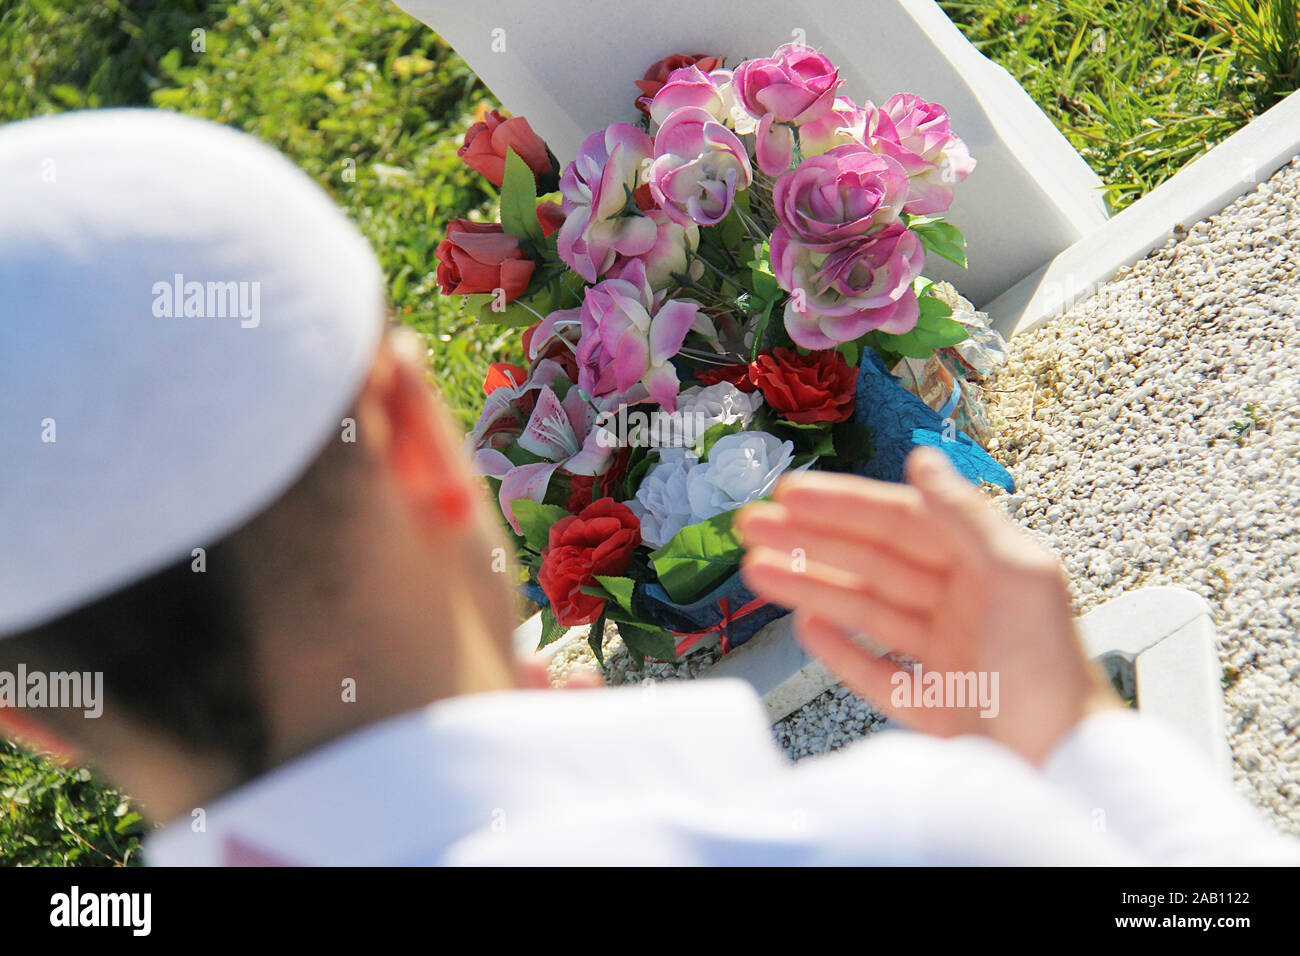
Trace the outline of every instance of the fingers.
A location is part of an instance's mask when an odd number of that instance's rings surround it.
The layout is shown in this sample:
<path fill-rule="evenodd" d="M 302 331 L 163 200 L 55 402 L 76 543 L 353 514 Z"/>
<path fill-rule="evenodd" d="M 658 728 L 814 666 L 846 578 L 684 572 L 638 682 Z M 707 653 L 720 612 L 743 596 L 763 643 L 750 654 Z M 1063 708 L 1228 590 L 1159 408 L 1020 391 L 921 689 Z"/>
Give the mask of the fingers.
<path fill-rule="evenodd" d="M 908 669 L 888 658 L 875 655 L 863 648 L 841 629 L 820 616 L 797 613 L 795 619 L 795 632 L 799 641 L 810 654 L 822 661 L 828 670 L 856 694 L 869 702 L 886 717 L 924 730 L 926 712 L 910 708 L 906 710 L 892 707 L 893 692 L 900 679 L 909 679 Z"/>
<path fill-rule="evenodd" d="M 958 474 L 944 454 L 930 447 L 920 446 L 910 454 L 905 464 L 906 481 L 919 492 L 926 510 L 943 523 L 954 551 L 968 558 L 986 555 L 1009 534 L 1017 534 L 995 511 L 971 483 Z"/>
<path fill-rule="evenodd" d="M 812 564 L 802 571 L 793 571 L 788 553 L 764 548 L 755 548 L 748 551 L 742 563 L 742 577 L 748 587 L 768 601 L 806 613 L 815 611 L 817 616 L 852 633 L 865 633 L 875 641 L 899 653 L 911 656 L 925 656 L 928 631 L 926 618 L 917 612 L 903 608 L 862 588 L 860 580 L 835 568 Z"/>
<path fill-rule="evenodd" d="M 945 578 L 931 568 L 913 563 L 910 559 L 859 538 L 853 538 L 802 523 L 800 514 L 784 505 L 764 502 L 756 504 L 738 516 L 736 526 L 748 548 L 765 548 L 787 554 L 790 565 L 806 568 L 811 563 L 851 576 L 853 586 L 871 593 L 881 600 L 909 609 L 924 611 L 934 606 L 941 596 Z"/>
<path fill-rule="evenodd" d="M 516 683 L 520 689 L 547 689 L 550 685 L 547 663 L 544 659 L 528 657 L 516 657 L 515 662 L 515 669 Z"/>
<path fill-rule="evenodd" d="M 561 688 L 567 690 L 590 690 L 603 688 L 605 684 L 602 674 L 587 667 L 575 667 L 568 671 Z"/>
<path fill-rule="evenodd" d="M 943 526 L 928 513 L 922 496 L 916 489 L 900 484 L 876 481 L 846 474 L 808 471 L 785 476 L 777 486 L 774 498 L 788 510 L 802 526 L 868 542 L 898 554 L 921 566 L 938 569 L 948 566 L 952 559 L 949 537 Z"/>
<path fill-rule="evenodd" d="M 944 455 L 932 448 L 920 447 L 909 456 L 906 465 L 907 479 L 920 493 L 928 511 L 946 525 L 955 554 L 970 567 L 978 567 L 985 574 L 1006 582 L 1012 575 L 1025 575 L 1037 581 L 1054 582 L 1061 578 L 1061 568 L 1055 556 L 1032 539 L 1021 529 L 998 513 L 976 488 L 958 474 Z"/>
<path fill-rule="evenodd" d="M 534 656 L 524 656 L 515 658 L 515 672 L 517 686 L 521 689 L 552 689 L 579 690 L 598 689 L 604 687 L 604 681 L 601 674 L 586 667 L 573 667 L 564 676 L 563 683 L 553 683 L 546 659 Z"/>

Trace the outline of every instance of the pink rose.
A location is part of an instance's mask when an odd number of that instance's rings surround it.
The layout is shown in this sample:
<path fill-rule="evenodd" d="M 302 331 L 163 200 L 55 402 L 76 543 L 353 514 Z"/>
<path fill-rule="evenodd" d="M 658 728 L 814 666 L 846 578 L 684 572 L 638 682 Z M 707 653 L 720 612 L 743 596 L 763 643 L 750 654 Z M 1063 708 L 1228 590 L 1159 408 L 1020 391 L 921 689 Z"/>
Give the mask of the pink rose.
<path fill-rule="evenodd" d="M 589 282 L 594 282 L 609 269 L 618 254 L 633 256 L 649 251 L 656 239 L 657 230 L 654 222 L 634 210 L 629 210 L 628 196 L 638 190 L 640 170 L 652 157 L 653 144 L 649 136 L 628 123 L 615 123 L 588 137 L 583 143 L 575 160 L 566 167 L 560 181 L 564 222 L 558 231 L 557 250 L 562 260 Z"/>
<path fill-rule="evenodd" d="M 729 80 L 730 74 L 726 71 L 717 71 L 720 75 L 716 79 L 696 66 L 690 66 L 675 71 L 656 94 L 649 108 L 649 114 L 654 123 L 662 125 L 673 112 L 680 108 L 689 107 L 704 109 L 720 121 L 726 119 L 726 102 L 721 87 Z"/>
<path fill-rule="evenodd" d="M 773 203 L 778 220 L 794 239 L 824 251 L 879 231 L 898 222 L 908 193 L 909 183 L 904 169 L 894 160 L 877 154 L 865 147 L 851 144 L 836 147 L 821 155 L 805 158 L 797 167 L 778 178 L 773 189 Z"/>
<path fill-rule="evenodd" d="M 920 309 L 912 287 L 924 264 L 924 252 L 917 234 L 896 223 L 874 235 L 827 251 L 798 241 L 780 224 L 774 230 L 771 241 L 771 262 L 779 284 L 792 294 L 785 311 L 785 323 L 792 340 L 802 347 L 813 350 L 832 348 L 875 329 L 897 335 L 914 328 Z"/>
<path fill-rule="evenodd" d="M 642 79 L 634 82 L 642 94 L 636 98 L 635 104 L 642 113 L 649 115 L 651 103 L 659 91 L 669 80 L 674 73 L 689 66 L 695 65 L 706 74 L 722 65 L 722 58 L 718 56 L 674 54 L 657 61 L 647 69 Z"/>
<path fill-rule="evenodd" d="M 867 112 L 845 97 L 837 97 L 832 108 L 820 117 L 801 126 L 799 132 L 799 141 L 802 154 L 806 157 L 822 154 L 837 146 L 854 144 L 867 145 L 866 130 Z"/>
<path fill-rule="evenodd" d="M 817 119 L 831 109 L 840 81 L 837 70 L 828 59 L 807 46 L 792 43 L 780 46 L 770 58 L 759 58 L 743 62 L 734 70 L 733 82 L 738 100 L 760 123 L 757 131 L 756 152 L 760 169 L 768 175 L 776 176 L 788 169 L 793 154 L 794 136 L 789 124 L 799 126 Z"/>
<path fill-rule="evenodd" d="M 973 170 L 976 164 L 963 141 L 950 131 L 948 115 L 942 106 L 928 102 L 912 94 L 897 94 L 889 99 L 882 108 L 867 106 L 870 145 L 875 150 L 898 161 L 905 170 L 910 180 L 908 198 L 903 211 L 916 215 L 942 213 L 952 205 L 953 185 L 964 180 Z"/>
<path fill-rule="evenodd" d="M 694 107 L 681 107 L 667 117 L 657 133 L 654 142 L 654 158 L 647 176 L 653 197 L 670 219 L 683 226 L 718 224 L 729 213 L 736 190 L 748 188 L 753 178 L 746 148 L 736 135 L 706 110 Z"/>

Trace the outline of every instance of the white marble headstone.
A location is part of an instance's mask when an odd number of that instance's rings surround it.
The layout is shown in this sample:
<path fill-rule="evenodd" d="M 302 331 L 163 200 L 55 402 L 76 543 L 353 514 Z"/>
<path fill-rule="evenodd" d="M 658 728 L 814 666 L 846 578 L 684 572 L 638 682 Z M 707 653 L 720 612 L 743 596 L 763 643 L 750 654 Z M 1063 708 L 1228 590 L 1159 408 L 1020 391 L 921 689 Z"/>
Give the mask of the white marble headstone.
<path fill-rule="evenodd" d="M 912 92 L 948 108 L 955 131 L 966 141 L 980 165 L 958 189 L 949 218 L 967 234 L 970 266 L 967 272 L 931 257 L 926 274 L 952 281 L 978 305 L 989 301 L 1105 220 L 1099 179 L 1012 77 L 979 53 L 931 0 L 653 0 L 637 3 L 602 0 L 397 0 L 398 5 L 433 28 L 451 45 L 511 112 L 526 116 L 564 165 L 587 134 L 611 122 L 636 120 L 634 82 L 652 62 L 675 52 L 725 55 L 729 67 L 748 57 L 769 55 L 780 44 L 797 40 L 819 49 L 841 68 L 846 96 L 880 103 L 896 92 Z"/>

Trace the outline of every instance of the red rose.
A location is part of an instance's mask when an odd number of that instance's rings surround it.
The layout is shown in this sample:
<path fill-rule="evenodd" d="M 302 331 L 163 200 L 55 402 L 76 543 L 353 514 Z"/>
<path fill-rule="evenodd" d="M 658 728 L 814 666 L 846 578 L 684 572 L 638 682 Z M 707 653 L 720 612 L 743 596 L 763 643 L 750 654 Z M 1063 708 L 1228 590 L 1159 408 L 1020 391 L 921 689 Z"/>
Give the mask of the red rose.
<path fill-rule="evenodd" d="M 555 178 L 558 172 L 555 162 L 545 143 L 531 128 L 527 120 L 522 117 L 506 118 L 494 109 L 484 114 L 484 119 L 470 126 L 458 151 L 460 158 L 469 166 L 484 176 L 497 187 L 502 187 L 507 150 L 513 149 L 533 172 L 542 193 L 554 191 L 556 185 L 546 181 Z"/>
<path fill-rule="evenodd" d="M 646 71 L 642 80 L 634 81 L 642 94 L 635 100 L 635 105 L 643 113 L 649 116 L 649 106 L 655 95 L 675 70 L 695 65 L 706 74 L 722 65 L 723 58 L 717 56 L 675 54 L 664 58 L 651 65 Z"/>
<path fill-rule="evenodd" d="M 445 239 L 438 245 L 435 255 L 438 260 L 437 279 L 444 293 L 460 295 L 493 292 L 499 288 L 504 290 L 506 303 L 525 292 L 534 269 L 534 263 L 520 247 L 518 239 L 504 232 L 501 224 L 454 220 L 448 225 Z"/>
<path fill-rule="evenodd" d="M 498 388 L 503 387 L 515 388 L 527 381 L 527 372 L 522 367 L 507 363 L 491 363 L 483 385 L 485 394 L 490 394 Z"/>
<path fill-rule="evenodd" d="M 565 627 L 593 623 L 601 615 L 605 600 L 582 592 L 582 587 L 596 585 L 596 575 L 620 575 L 627 567 L 637 546 L 641 543 L 639 520 L 628 507 L 609 498 L 603 498 L 589 505 L 578 514 L 561 519 L 550 527 L 547 547 L 542 550 L 542 564 L 538 577 L 539 583 L 550 602 L 557 621 Z"/>
<path fill-rule="evenodd" d="M 761 354 L 750 367 L 750 377 L 761 391 L 767 403 L 791 422 L 802 424 L 845 421 L 853 412 L 858 368 L 850 366 L 837 350 L 820 350 L 803 356 L 791 349 L 777 348 Z"/>
<path fill-rule="evenodd" d="M 708 386 L 717 384 L 724 381 L 736 386 L 741 392 L 750 393 L 756 390 L 757 386 L 750 378 L 750 366 L 742 363 L 732 365 L 711 367 L 698 371 L 695 377 L 703 385 Z"/>

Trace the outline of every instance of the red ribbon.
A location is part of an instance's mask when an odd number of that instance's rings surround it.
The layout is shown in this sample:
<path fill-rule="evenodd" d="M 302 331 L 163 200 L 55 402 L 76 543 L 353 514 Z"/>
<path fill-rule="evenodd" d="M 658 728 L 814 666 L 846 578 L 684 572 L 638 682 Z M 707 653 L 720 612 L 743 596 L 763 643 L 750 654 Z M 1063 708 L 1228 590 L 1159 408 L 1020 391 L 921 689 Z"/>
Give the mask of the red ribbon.
<path fill-rule="evenodd" d="M 722 613 L 718 623 L 697 632 L 673 632 L 676 637 L 683 638 L 675 646 L 675 655 L 679 658 L 700 640 L 716 631 L 720 636 L 721 654 L 729 654 L 730 646 L 727 631 L 731 623 L 765 606 L 767 602 L 762 597 L 756 597 L 739 608 L 733 614 L 730 609 L 730 602 L 728 598 L 721 598 L 718 605 Z"/>

